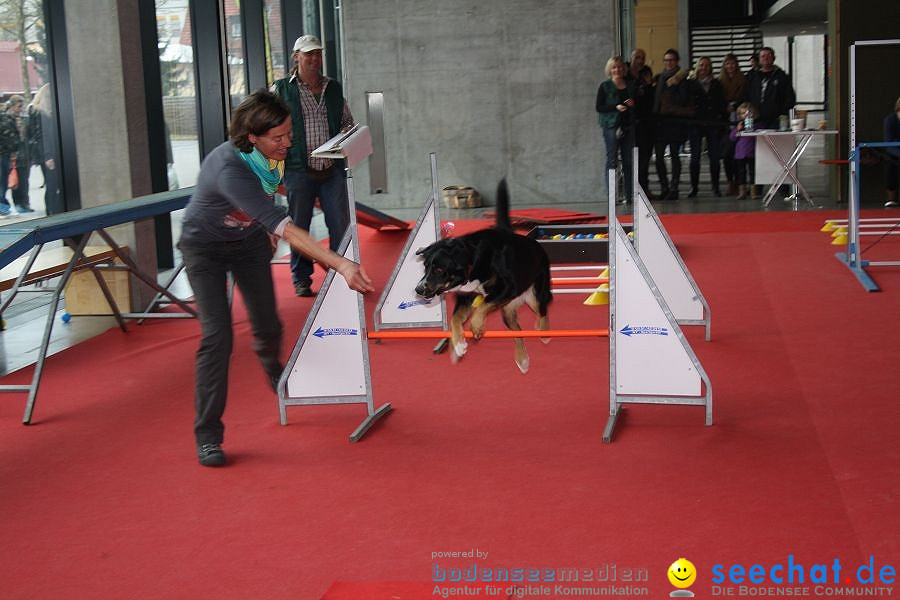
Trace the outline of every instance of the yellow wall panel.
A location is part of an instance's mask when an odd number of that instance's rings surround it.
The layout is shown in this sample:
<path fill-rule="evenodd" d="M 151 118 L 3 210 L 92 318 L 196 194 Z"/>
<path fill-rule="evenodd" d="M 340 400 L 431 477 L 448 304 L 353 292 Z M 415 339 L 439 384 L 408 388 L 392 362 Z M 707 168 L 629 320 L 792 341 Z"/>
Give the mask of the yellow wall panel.
<path fill-rule="evenodd" d="M 647 54 L 647 63 L 655 74 L 662 70 L 662 56 L 668 48 L 678 48 L 678 0 L 640 0 L 635 9 L 635 39 L 637 47 L 643 48 Z"/>

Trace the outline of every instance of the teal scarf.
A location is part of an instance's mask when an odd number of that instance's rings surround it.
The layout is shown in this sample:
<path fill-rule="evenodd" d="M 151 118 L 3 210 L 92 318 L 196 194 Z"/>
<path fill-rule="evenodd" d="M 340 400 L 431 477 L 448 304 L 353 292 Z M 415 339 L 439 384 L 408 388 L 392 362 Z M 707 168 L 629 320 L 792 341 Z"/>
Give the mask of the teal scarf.
<path fill-rule="evenodd" d="M 264 190 L 269 194 L 274 194 L 282 180 L 284 169 L 284 161 L 277 161 L 266 158 L 256 147 L 251 153 L 245 153 L 236 148 L 237 155 L 245 162 L 260 181 Z"/>

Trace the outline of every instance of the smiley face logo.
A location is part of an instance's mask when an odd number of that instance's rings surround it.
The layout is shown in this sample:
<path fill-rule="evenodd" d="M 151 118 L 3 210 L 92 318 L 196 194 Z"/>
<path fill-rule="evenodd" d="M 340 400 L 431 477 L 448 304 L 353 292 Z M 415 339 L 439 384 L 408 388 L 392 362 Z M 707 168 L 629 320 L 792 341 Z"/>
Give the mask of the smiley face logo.
<path fill-rule="evenodd" d="M 668 578 L 672 585 L 678 588 L 686 588 L 692 585 L 696 578 L 697 573 L 693 564 L 684 558 L 680 558 L 668 568 Z"/>

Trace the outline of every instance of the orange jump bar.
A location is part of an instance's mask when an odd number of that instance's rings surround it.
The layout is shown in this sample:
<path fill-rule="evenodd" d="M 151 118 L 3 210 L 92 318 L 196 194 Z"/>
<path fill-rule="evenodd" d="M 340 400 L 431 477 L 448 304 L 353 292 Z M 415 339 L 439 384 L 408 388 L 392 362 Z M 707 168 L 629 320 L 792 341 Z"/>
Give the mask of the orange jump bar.
<path fill-rule="evenodd" d="M 522 330 L 518 331 L 506 330 L 493 330 L 484 332 L 483 338 L 528 338 L 539 337 L 543 338 L 550 337 L 608 337 L 608 329 L 588 329 L 586 330 Z M 451 338 L 451 333 L 447 331 L 397 330 L 391 331 L 369 331 L 366 336 L 370 339 L 434 339 Z M 475 337 L 471 331 L 464 331 L 465 338 L 471 338 Z"/>
<path fill-rule="evenodd" d="M 587 285 L 607 283 L 609 282 L 609 278 L 593 277 L 562 277 L 560 278 L 551 278 L 551 284 L 560 285 Z"/>

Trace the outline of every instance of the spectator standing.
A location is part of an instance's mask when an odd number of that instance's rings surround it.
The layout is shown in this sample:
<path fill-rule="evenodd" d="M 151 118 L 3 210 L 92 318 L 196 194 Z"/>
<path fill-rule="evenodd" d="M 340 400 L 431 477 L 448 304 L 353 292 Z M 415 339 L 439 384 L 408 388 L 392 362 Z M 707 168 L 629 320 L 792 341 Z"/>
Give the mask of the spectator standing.
<path fill-rule="evenodd" d="M 12 166 L 17 154 L 19 145 L 19 134 L 14 117 L 5 109 L 0 111 L 0 218 L 8 216 L 10 212 L 10 205 L 7 199 L 8 180 Z"/>
<path fill-rule="evenodd" d="M 745 100 L 753 104 L 759 113 L 755 126 L 760 129 L 778 129 L 780 115 L 787 115 L 796 103 L 796 97 L 789 75 L 775 64 L 775 54 L 773 49 L 769 47 L 763 47 L 759 53 L 760 68 L 747 75 L 746 85 Z"/>
<path fill-rule="evenodd" d="M 15 163 L 19 185 L 11 193 L 12 199 L 19 214 L 35 212 L 30 208 L 29 189 L 29 179 L 31 167 L 27 137 L 28 118 L 24 108 L 24 98 L 19 95 L 13 95 L 9 100 L 7 106 L 7 112 L 15 124 L 16 136 Z"/>
<path fill-rule="evenodd" d="M 44 202 L 47 215 L 59 214 L 65 210 L 60 190 L 57 160 L 56 124 L 54 118 L 52 91 L 49 84 L 45 84 L 36 93 L 28 109 L 28 116 L 27 138 L 31 163 L 40 167 L 44 182 Z"/>
<path fill-rule="evenodd" d="M 657 173 L 661 187 L 659 200 L 678 201 L 681 170 L 680 150 L 688 135 L 689 121 L 695 116 L 696 106 L 692 85 L 684 79 L 688 73 L 679 66 L 679 53 L 674 49 L 668 49 L 664 55 L 664 70 L 655 78 L 654 113 L 656 117 L 656 128 L 654 148 Z M 668 178 L 665 157 L 665 153 L 668 148 L 672 165 L 671 182 Z"/>
<path fill-rule="evenodd" d="M 720 172 L 720 145 L 728 126 L 726 100 L 721 82 L 713 76 L 712 61 L 707 57 L 700 57 L 691 81 L 694 87 L 693 93 L 696 99 L 696 109 L 695 118 L 689 132 L 690 148 L 690 183 L 691 187 L 688 197 L 693 199 L 698 193 L 701 157 L 704 139 L 706 142 L 712 190 L 715 197 L 721 197 L 719 184 Z"/>
<path fill-rule="evenodd" d="M 759 69 L 759 52 L 753 52 L 749 57 L 749 62 L 750 66 L 748 70 L 744 74 L 748 76 Z"/>
<path fill-rule="evenodd" d="M 730 138 L 734 143 L 735 178 L 738 188 L 738 194 L 736 199 L 740 200 L 750 195 L 754 200 L 757 196 L 757 188 L 752 184 L 755 177 L 755 137 L 737 135 L 744 130 L 745 119 L 749 116 L 755 118 L 755 108 L 747 101 L 738 106 L 737 111 L 738 121 L 731 127 Z"/>
<path fill-rule="evenodd" d="M 596 101 L 596 109 L 599 114 L 599 121 L 602 128 L 606 151 L 606 159 L 604 173 L 608 191 L 610 186 L 609 171 L 617 168 L 617 157 L 621 157 L 625 191 L 624 203 L 633 200 L 633 162 L 632 151 L 634 146 L 633 115 L 635 104 L 633 88 L 625 79 L 626 65 L 620 56 L 614 56 L 607 61 L 605 71 L 608 78 L 599 85 Z"/>
<path fill-rule="evenodd" d="M 282 372 L 280 357 L 283 326 L 278 316 L 270 262 L 277 238 L 281 237 L 294 248 L 338 272 L 351 289 L 361 292 L 373 291 L 371 281 L 360 265 L 321 246 L 304 229 L 297 227 L 274 201 L 274 193 L 280 184 L 292 134 L 291 108 L 271 92 L 260 90 L 244 99 L 233 113 L 229 128 L 229 139 L 212 150 L 202 162 L 194 192 L 185 210 L 179 247 L 194 296 L 202 334 L 196 356 L 194 429 L 198 461 L 205 466 L 222 466 L 227 461 L 222 446 L 225 426 L 222 420 L 228 394 L 229 368 L 234 336 L 227 282 L 229 274 L 240 291 L 251 323 L 254 349 L 274 390 Z"/>
<path fill-rule="evenodd" d="M 730 53 L 724 57 L 722 67 L 718 77 L 723 89 L 729 115 L 729 126 L 734 127 L 737 122 L 737 114 L 736 109 L 745 93 L 746 81 L 744 74 L 740 71 L 737 57 Z M 723 136 L 721 154 L 726 178 L 728 182 L 727 195 L 732 196 L 737 193 L 737 185 L 734 175 L 734 143 L 729 136 Z"/>
<path fill-rule="evenodd" d="M 634 134 L 634 143 L 638 150 L 637 181 L 651 200 L 655 198 L 650 192 L 649 181 L 649 166 L 654 144 L 654 125 L 653 114 L 654 92 L 652 70 L 646 64 L 646 52 L 639 48 L 632 51 L 630 63 L 626 63 L 625 80 L 632 85 L 635 103 L 633 110 Z"/>
<path fill-rule="evenodd" d="M 333 252 L 338 249 L 350 221 L 344 161 L 312 157 L 311 152 L 341 131 L 353 126 L 353 119 L 339 83 L 322 75 L 322 44 L 316 36 L 305 35 L 298 38 L 293 47 L 294 67 L 289 77 L 277 80 L 271 89 L 291 107 L 293 126 L 293 144 L 287 157 L 284 178 L 290 215 L 298 227 L 309 230 L 315 201 L 317 197 L 330 235 L 329 246 Z M 291 250 L 291 274 L 297 296 L 313 296 L 312 285 L 313 263 L 299 252 Z"/>

